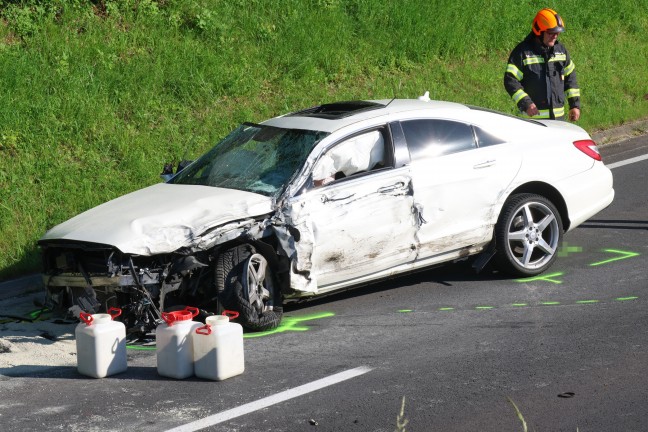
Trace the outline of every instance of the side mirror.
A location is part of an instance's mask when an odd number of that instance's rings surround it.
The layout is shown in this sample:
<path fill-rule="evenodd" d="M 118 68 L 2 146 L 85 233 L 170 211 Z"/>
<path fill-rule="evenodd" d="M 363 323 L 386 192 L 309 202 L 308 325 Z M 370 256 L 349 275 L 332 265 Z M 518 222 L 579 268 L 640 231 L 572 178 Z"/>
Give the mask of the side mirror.
<path fill-rule="evenodd" d="M 162 173 L 161 171 L 160 177 L 166 182 L 168 181 L 181 171 L 187 166 L 193 162 L 189 160 L 183 160 L 179 162 L 174 174 L 173 163 L 166 163 L 163 168 Z"/>
<path fill-rule="evenodd" d="M 183 160 L 179 162 L 178 165 L 177 169 L 176 174 L 181 171 L 193 162 L 194 161 L 188 160 Z"/>

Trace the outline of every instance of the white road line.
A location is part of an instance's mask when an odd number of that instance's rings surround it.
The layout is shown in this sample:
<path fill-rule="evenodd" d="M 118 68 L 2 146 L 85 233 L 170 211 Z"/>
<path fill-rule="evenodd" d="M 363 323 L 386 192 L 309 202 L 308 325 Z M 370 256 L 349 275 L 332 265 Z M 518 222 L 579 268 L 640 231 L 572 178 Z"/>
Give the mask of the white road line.
<path fill-rule="evenodd" d="M 318 390 L 350 379 L 365 374 L 373 369 L 362 366 L 357 368 L 341 372 L 282 392 L 235 408 L 230 409 L 196 421 L 169 430 L 166 432 L 192 432 L 218 424 L 229 420 L 267 407 Z"/>
<path fill-rule="evenodd" d="M 642 161 L 648 159 L 648 154 L 644 155 L 625 160 L 610 164 L 606 164 L 606 165 L 609 169 L 613 169 L 622 166 Z"/>

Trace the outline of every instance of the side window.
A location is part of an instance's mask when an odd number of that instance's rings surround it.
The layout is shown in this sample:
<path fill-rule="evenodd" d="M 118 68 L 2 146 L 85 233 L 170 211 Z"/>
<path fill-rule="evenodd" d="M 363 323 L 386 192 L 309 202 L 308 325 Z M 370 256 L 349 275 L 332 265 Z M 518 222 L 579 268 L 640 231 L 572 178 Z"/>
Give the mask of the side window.
<path fill-rule="evenodd" d="M 475 126 L 474 128 L 477 139 L 477 143 L 479 147 L 485 147 L 503 143 L 506 141 L 487 132 L 486 132 L 480 128 Z"/>
<path fill-rule="evenodd" d="M 473 131 L 471 126 L 463 123 L 444 120 L 411 120 L 401 122 L 403 130 L 412 159 L 441 156 L 471 149 L 476 147 Z"/>
<path fill-rule="evenodd" d="M 339 143 L 329 150 L 319 158 L 314 167 L 312 177 L 314 186 L 321 186 L 338 179 L 351 176 L 355 174 L 382 168 L 386 166 L 385 138 L 384 131 L 380 130 L 373 131 L 354 136 Z"/>

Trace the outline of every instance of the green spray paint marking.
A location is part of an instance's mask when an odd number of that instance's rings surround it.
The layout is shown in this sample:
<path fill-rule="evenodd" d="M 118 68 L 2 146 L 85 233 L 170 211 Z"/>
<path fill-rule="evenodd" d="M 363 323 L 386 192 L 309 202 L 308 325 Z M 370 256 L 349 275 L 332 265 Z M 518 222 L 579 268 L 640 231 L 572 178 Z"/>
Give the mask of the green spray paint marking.
<path fill-rule="evenodd" d="M 640 253 L 626 251 L 622 251 L 613 249 L 605 249 L 604 252 L 622 255 L 602 261 L 590 264 L 590 266 L 596 266 L 606 264 L 612 262 L 629 258 L 635 257 L 640 255 Z"/>
<path fill-rule="evenodd" d="M 127 345 L 126 347 L 129 349 L 145 351 L 157 350 L 155 346 L 151 346 L 133 345 Z"/>
<path fill-rule="evenodd" d="M 32 323 L 38 321 L 43 321 L 49 319 L 51 310 L 47 309 L 37 309 L 26 314 L 26 316 L 22 316 L 16 315 L 6 316 L 2 319 L 0 319 L 0 324 L 3 324 L 19 322 L 24 322 L 26 321 Z"/>
<path fill-rule="evenodd" d="M 452 307 L 443 307 L 435 309 L 438 311 L 453 311 L 476 310 L 485 310 L 517 308 L 530 307 L 566 305 L 573 304 L 585 305 L 590 304 L 599 304 L 597 303 L 616 301 L 618 302 L 623 301 L 630 301 L 640 299 L 636 296 L 629 296 L 627 297 L 620 297 L 612 299 L 600 300 L 595 299 L 579 300 L 573 301 L 573 303 L 556 301 L 542 301 L 534 303 L 514 303 L 501 306 L 489 306 L 481 305 L 477 306 L 459 307 L 458 308 Z"/>
<path fill-rule="evenodd" d="M 582 247 L 576 246 L 569 246 L 568 243 L 564 242 L 561 248 L 558 253 L 559 258 L 560 257 L 565 257 L 569 255 L 571 253 L 578 253 L 583 251 Z"/>
<path fill-rule="evenodd" d="M 334 316 L 336 315 L 331 312 L 322 312 L 324 313 L 314 314 L 296 317 L 287 316 L 283 317 L 281 324 L 275 329 L 263 332 L 251 333 L 244 334 L 244 338 L 256 338 L 289 331 L 299 331 L 297 332 L 307 331 L 310 329 L 308 326 L 300 325 L 300 323 Z"/>
<path fill-rule="evenodd" d="M 628 301 L 638 299 L 638 297 L 632 296 L 628 297 L 622 297 L 614 299 L 617 301 Z"/>
<path fill-rule="evenodd" d="M 43 314 L 45 314 L 49 312 L 48 310 L 42 309 L 38 309 L 33 311 L 28 314 L 31 319 L 35 320 L 39 318 Z"/>
<path fill-rule="evenodd" d="M 281 324 L 275 329 L 263 332 L 249 333 L 244 334 L 244 338 L 256 338 L 289 331 L 298 331 L 300 332 L 309 330 L 311 328 L 298 324 L 304 322 L 335 316 L 335 314 L 331 312 L 323 312 L 325 313 L 314 314 L 296 317 L 287 316 L 283 317 Z M 138 350 L 155 350 L 156 346 L 128 345 L 126 348 Z"/>
<path fill-rule="evenodd" d="M 539 281 L 545 281 L 557 284 L 561 284 L 562 282 L 563 281 L 553 279 L 553 278 L 561 276 L 565 273 L 562 272 L 558 272 L 529 278 L 521 279 L 517 279 L 516 282 L 524 283 L 528 282 Z"/>
<path fill-rule="evenodd" d="M 244 338 L 256 338 L 289 331 L 296 331 L 301 332 L 310 330 L 309 326 L 300 325 L 300 323 L 335 316 L 335 313 L 329 312 L 322 312 L 324 313 L 314 314 L 296 317 L 285 316 L 280 326 L 275 329 L 264 332 L 252 333 L 248 333 L 244 334 Z M 147 351 L 156 350 L 156 346 L 127 345 L 128 349 Z M 589 300 L 580 300 L 574 302 L 577 304 L 593 304 L 600 303 L 600 300 L 591 299 Z M 614 301 L 630 301 L 640 299 L 636 296 L 621 297 L 614 298 Z M 564 303 L 554 301 L 545 301 L 538 304 L 544 306 L 560 305 Z M 475 306 L 474 310 L 487 310 L 498 309 L 495 306 Z M 514 303 L 509 305 L 512 307 L 533 307 L 533 305 L 528 303 Z M 442 307 L 437 309 L 439 311 L 453 311 L 458 309 L 451 307 Z M 402 309 L 397 312 L 414 312 L 414 309 Z"/>

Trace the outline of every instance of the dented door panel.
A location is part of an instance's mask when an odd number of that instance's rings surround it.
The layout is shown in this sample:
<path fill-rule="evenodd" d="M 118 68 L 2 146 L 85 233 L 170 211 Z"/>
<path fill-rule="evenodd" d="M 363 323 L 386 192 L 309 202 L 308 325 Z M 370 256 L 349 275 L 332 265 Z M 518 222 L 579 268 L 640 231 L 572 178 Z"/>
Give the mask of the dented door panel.
<path fill-rule="evenodd" d="M 413 213 L 413 197 L 411 191 L 411 180 L 408 167 L 397 170 L 383 170 L 349 178 L 314 189 L 291 202 L 289 209 L 290 218 L 294 226 L 300 230 L 300 240 L 296 245 L 304 269 L 304 260 L 310 261 L 310 279 L 319 288 L 376 272 L 411 261 L 415 255 L 415 239 L 416 225 Z M 300 243 L 306 244 L 306 248 L 301 248 Z"/>
<path fill-rule="evenodd" d="M 414 187 L 414 198 L 421 211 L 422 224 L 418 236 L 421 246 L 417 259 L 422 260 L 440 254 L 468 246 L 483 246 L 491 240 L 493 227 L 496 222 L 506 189 L 519 170 L 521 157 L 513 147 L 504 144 L 415 161 L 411 164 L 413 176 L 416 180 Z M 469 253 L 475 253 L 478 249 L 474 249 Z"/>

